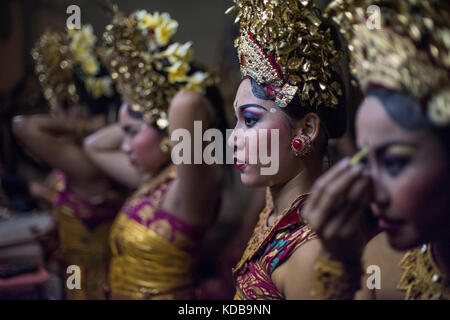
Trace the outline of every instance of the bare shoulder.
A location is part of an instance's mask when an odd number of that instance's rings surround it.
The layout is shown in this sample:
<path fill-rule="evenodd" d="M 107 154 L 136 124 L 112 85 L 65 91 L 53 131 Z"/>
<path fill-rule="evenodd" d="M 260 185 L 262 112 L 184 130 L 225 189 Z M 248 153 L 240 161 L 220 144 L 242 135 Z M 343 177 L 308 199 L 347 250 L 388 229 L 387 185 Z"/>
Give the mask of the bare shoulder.
<path fill-rule="evenodd" d="M 402 270 L 399 266 L 401 260 L 405 253 L 404 251 L 399 251 L 392 248 L 389 243 L 386 233 L 380 233 L 369 242 L 366 247 L 363 258 L 363 262 L 366 272 L 366 282 L 375 281 L 375 275 L 378 274 L 379 278 L 379 288 L 373 288 L 376 299 L 403 299 L 403 293 L 397 290 L 397 285 L 402 274 Z"/>
<path fill-rule="evenodd" d="M 274 283 L 287 299 L 312 299 L 311 292 L 313 285 L 313 278 L 314 264 L 317 258 L 320 254 L 322 250 L 322 246 L 319 239 L 312 239 L 303 244 L 295 250 L 289 258 L 273 272 L 272 277 Z"/>

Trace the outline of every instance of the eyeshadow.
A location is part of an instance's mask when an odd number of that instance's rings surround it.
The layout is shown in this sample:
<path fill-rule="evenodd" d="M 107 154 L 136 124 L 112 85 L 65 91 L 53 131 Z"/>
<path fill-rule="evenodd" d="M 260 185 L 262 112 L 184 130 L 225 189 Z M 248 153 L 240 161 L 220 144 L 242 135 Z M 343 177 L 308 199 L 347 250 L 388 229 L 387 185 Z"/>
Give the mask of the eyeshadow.
<path fill-rule="evenodd" d="M 410 156 L 415 153 L 416 149 L 415 147 L 408 145 L 392 145 L 386 149 L 386 152 L 390 154 L 391 155 L 406 156 Z"/>

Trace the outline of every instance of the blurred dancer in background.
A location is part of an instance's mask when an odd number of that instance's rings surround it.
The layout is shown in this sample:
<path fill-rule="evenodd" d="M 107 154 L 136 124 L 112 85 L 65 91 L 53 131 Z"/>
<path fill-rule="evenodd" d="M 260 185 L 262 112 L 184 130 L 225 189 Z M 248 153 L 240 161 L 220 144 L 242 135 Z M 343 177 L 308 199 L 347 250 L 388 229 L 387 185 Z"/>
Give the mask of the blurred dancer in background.
<path fill-rule="evenodd" d="M 65 33 L 54 33 L 48 32 L 42 35 L 32 54 L 35 61 L 35 68 L 45 96 L 51 107 L 51 115 L 19 116 L 13 119 L 13 130 L 26 149 L 55 170 L 52 195 L 46 195 L 53 203 L 53 211 L 57 220 L 60 243 L 60 249 L 65 265 L 77 265 L 82 269 L 81 290 L 67 290 L 67 299 L 103 299 L 105 278 L 109 253 L 107 242 L 110 225 L 122 202 L 121 195 L 105 176 L 90 161 L 83 150 L 82 141 L 87 134 L 96 130 L 105 124 L 109 110 L 116 108 L 117 97 L 109 75 L 101 65 L 95 51 L 95 37 L 90 26 L 86 26 L 79 30 L 69 30 Z"/>
<path fill-rule="evenodd" d="M 221 96 L 215 86 L 215 77 L 192 61 L 192 42 L 181 44 L 172 40 L 179 24 L 167 13 L 149 12 L 140 10 L 126 16 L 115 8 L 111 24 L 107 26 L 104 34 L 101 56 L 117 83 L 124 102 L 120 112 L 120 125 L 123 132 L 121 147 L 142 179 L 130 179 L 129 185 L 133 186 L 138 182 L 139 188 L 126 202 L 115 221 L 110 238 L 113 256 L 111 261 L 109 275 L 111 299 L 194 299 L 194 278 L 193 271 L 204 234 L 213 224 L 219 211 L 222 184 L 225 178 L 225 167 L 217 165 L 193 164 L 193 159 L 175 166 L 171 159 L 171 133 L 178 129 L 182 129 L 194 137 L 194 121 L 201 121 L 203 130 L 215 127 L 224 132 L 227 127 Z M 111 172 L 122 170 L 120 164 L 115 168 L 108 169 L 103 165 L 103 170 Z"/>

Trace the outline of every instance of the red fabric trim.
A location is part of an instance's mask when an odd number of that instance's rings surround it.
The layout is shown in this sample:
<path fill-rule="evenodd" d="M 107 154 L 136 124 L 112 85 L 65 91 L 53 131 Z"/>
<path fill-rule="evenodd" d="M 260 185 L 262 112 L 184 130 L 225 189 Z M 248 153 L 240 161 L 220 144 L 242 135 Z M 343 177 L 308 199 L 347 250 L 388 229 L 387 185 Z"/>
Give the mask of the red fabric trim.
<path fill-rule="evenodd" d="M 299 214 L 307 197 L 307 195 L 299 200 L 297 198 L 298 203 L 294 209 L 284 217 L 281 220 L 267 237 L 262 244 L 261 247 L 265 246 L 265 245 L 269 239 L 270 240 L 275 233 L 282 229 L 292 225 L 300 223 L 300 219 Z"/>

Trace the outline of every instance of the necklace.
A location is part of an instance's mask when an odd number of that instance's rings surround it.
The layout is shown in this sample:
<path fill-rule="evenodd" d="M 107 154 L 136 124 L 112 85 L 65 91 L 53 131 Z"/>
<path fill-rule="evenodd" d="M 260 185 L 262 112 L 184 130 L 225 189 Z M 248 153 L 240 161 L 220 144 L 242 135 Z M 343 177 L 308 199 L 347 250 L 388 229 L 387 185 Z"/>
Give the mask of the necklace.
<path fill-rule="evenodd" d="M 406 291 L 405 296 L 405 300 L 427 300 L 450 299 L 450 281 L 441 274 L 433 258 L 430 244 L 425 244 L 418 248 L 414 249 L 407 252 L 400 262 L 400 266 L 404 271 L 399 283 L 397 289 Z"/>

